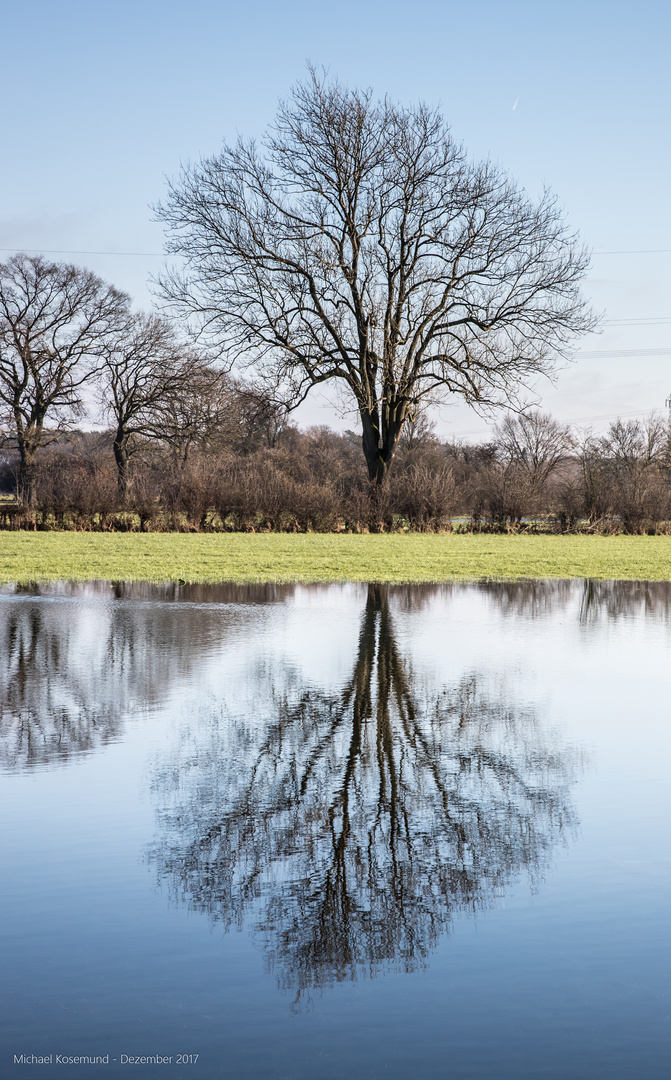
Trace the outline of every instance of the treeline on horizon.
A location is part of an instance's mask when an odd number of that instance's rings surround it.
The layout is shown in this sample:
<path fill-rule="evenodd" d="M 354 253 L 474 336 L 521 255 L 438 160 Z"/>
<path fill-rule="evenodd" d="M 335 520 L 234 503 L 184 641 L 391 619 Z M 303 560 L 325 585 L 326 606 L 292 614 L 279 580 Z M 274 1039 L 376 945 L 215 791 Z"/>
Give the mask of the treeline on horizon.
<path fill-rule="evenodd" d="M 382 486 L 370 482 L 363 458 L 360 434 L 317 427 L 302 431 L 288 422 L 287 414 L 263 396 L 231 381 L 219 390 L 217 411 L 205 422 L 179 424 L 174 400 L 172 425 L 157 415 L 154 432 L 130 438 L 122 471 L 114 451 L 114 431 L 48 430 L 33 464 L 31 505 L 20 499 L 20 459 L 7 440 L 0 465 L 0 527 L 8 529 L 127 531 L 281 531 L 286 532 L 505 531 L 665 533 L 671 532 L 671 437 L 666 419 L 652 414 L 646 421 L 617 419 L 603 437 L 573 430 L 541 412 L 505 416 L 488 443 L 473 445 L 439 440 L 426 413 L 406 425 L 391 472 Z"/>

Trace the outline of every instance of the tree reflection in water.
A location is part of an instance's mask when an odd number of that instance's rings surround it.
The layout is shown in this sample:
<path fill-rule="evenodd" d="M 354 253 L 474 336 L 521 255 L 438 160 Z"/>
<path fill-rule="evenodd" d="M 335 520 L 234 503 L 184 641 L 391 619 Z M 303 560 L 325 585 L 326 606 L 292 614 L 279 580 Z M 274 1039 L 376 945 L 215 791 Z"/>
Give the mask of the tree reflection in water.
<path fill-rule="evenodd" d="M 118 739 L 121 734 L 124 710 L 129 706 L 129 669 L 138 667 L 132 638 L 120 642 L 119 636 L 106 633 L 107 611 L 101 611 L 94 628 L 88 620 L 80 624 L 74 604 L 53 604 L 23 596 L 22 601 L 7 604 L 0 625 L 0 654 L 3 658 L 0 680 L 0 763 L 4 768 L 14 770 L 63 763 L 68 759 Z M 124 676 L 119 678 L 119 665 L 124 666 Z"/>
<path fill-rule="evenodd" d="M 251 604 L 272 603 L 286 596 L 291 588 L 267 586 L 252 590 L 233 586 L 157 586 L 148 584 L 97 582 L 16 588 L 12 594 L 3 596 L 0 617 L 0 768 L 15 771 L 38 766 L 57 766 L 121 738 L 127 720 L 165 702 L 173 688 L 188 681 L 214 651 L 220 649 L 229 629 L 251 623 Z M 234 613 L 231 604 L 241 605 Z"/>
<path fill-rule="evenodd" d="M 330 694 L 303 684 L 275 691 L 267 719 L 260 705 L 255 716 L 209 715 L 207 733 L 192 731 L 156 772 L 155 787 L 160 806 L 160 835 L 150 854 L 161 883 L 180 899 L 229 927 L 251 924 L 281 985 L 301 995 L 334 981 L 373 975 L 387 966 L 409 971 L 422 964 L 457 912 L 474 912 L 487 906 L 524 870 L 537 882 L 555 844 L 575 823 L 567 791 L 580 761 L 574 751 L 558 747 L 531 710 L 511 705 L 480 676 L 472 673 L 450 688 L 435 690 L 416 679 L 399 651 L 386 587 L 369 586 L 353 672 L 340 693 Z"/>

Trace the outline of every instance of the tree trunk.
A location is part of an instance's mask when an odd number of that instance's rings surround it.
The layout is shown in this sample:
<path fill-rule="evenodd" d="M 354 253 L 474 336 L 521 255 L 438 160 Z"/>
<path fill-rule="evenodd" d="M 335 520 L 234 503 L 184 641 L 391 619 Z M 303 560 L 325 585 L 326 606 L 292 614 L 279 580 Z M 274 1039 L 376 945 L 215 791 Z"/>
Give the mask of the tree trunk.
<path fill-rule="evenodd" d="M 405 418 L 401 421 L 389 419 L 380 427 L 379 411 L 360 409 L 362 425 L 362 442 L 364 454 L 368 468 L 369 480 L 379 486 L 383 484 L 389 472 L 399 441 Z"/>
<path fill-rule="evenodd" d="M 125 502 L 128 491 L 128 483 L 129 479 L 128 472 L 129 459 L 128 448 L 128 434 L 122 426 L 119 426 L 116 432 L 113 445 L 114 454 L 117 470 L 117 477 L 119 493 L 123 502 Z"/>
<path fill-rule="evenodd" d="M 37 496 L 36 485 L 37 481 L 36 456 L 42 437 L 42 423 L 31 424 L 24 428 L 19 420 L 17 424 L 18 444 L 20 461 L 17 482 L 17 501 L 32 510 L 36 509 Z"/>
<path fill-rule="evenodd" d="M 36 483 L 37 479 L 34 453 L 27 452 L 21 447 L 17 489 L 17 501 L 31 510 L 35 510 L 37 501 Z"/>

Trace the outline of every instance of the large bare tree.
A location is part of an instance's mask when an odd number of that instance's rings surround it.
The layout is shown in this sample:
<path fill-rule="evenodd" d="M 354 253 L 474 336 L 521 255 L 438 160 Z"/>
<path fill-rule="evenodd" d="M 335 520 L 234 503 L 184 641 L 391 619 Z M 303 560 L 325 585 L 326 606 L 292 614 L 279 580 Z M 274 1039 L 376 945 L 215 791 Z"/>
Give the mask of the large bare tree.
<path fill-rule="evenodd" d="M 550 372 L 575 335 L 593 325 L 578 288 L 589 259 L 568 228 L 556 200 L 548 191 L 535 203 L 492 163 L 471 163 L 438 112 L 423 105 L 407 108 L 389 101 L 375 102 L 371 90 L 352 90 L 313 71 L 281 107 L 261 148 L 243 140 L 183 171 L 157 212 L 168 228 L 167 251 L 185 257 L 183 272 L 167 272 L 160 285 L 175 310 L 191 314 L 201 332 L 215 339 L 233 359 L 252 364 L 295 405 L 315 385 L 334 382 L 359 412 L 370 479 L 383 481 L 405 424 L 422 402 L 456 395 L 474 405 L 516 405 L 527 382 Z"/>
<path fill-rule="evenodd" d="M 48 416 L 58 423 L 76 415 L 81 405 L 83 386 L 95 373 L 109 336 L 118 326 L 125 313 L 128 298 L 87 270 L 71 265 L 49 262 L 40 257 L 17 254 L 0 266 L 0 409 L 8 423 L 19 452 L 20 462 L 18 495 L 31 506 L 35 498 L 35 457 L 45 438 L 45 422 Z"/>

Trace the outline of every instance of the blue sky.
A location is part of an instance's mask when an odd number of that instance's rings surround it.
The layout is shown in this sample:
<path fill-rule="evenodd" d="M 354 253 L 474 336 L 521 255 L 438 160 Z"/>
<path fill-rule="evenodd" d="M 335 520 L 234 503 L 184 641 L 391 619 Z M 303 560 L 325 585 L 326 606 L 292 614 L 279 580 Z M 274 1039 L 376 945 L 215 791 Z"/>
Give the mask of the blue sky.
<path fill-rule="evenodd" d="M 641 415 L 663 405 L 671 390 L 671 249 L 671 237 L 670 66 L 671 6 L 668 2 L 565 2 L 461 3 L 420 0 L 412 4 L 370 2 L 330 4 L 147 0 L 20 0 L 2 0 L 2 167 L 0 171 L 0 247 L 72 252 L 161 252 L 163 236 L 149 209 L 163 195 L 166 175 L 175 175 L 181 162 L 211 154 L 237 133 L 260 136 L 275 113 L 277 101 L 302 74 L 308 58 L 352 84 L 369 86 L 405 102 L 421 99 L 440 105 L 454 132 L 474 157 L 492 157 L 534 194 L 546 183 L 558 194 L 571 222 L 594 252 L 647 252 L 643 254 L 595 255 L 585 290 L 606 320 L 601 333 L 583 342 L 577 362 L 560 374 L 557 387 L 539 386 L 543 405 L 560 418 L 604 427 L 611 415 Z M 152 256 L 71 254 L 55 256 L 84 264 L 131 293 L 141 306 L 151 304 L 146 278 L 162 261 Z M 475 438 L 486 433 L 486 424 L 462 406 L 440 409 L 440 431 Z M 317 399 L 301 414 L 303 422 L 344 423 Z M 667 355 L 616 355 L 670 347 Z"/>

